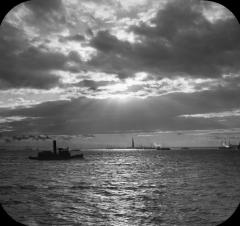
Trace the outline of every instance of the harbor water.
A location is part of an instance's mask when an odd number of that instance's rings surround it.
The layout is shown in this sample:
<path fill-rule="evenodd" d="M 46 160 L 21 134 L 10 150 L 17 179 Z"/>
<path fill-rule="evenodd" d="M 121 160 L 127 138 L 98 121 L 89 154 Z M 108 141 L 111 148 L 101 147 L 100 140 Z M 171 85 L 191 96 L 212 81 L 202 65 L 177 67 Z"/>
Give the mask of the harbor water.
<path fill-rule="evenodd" d="M 214 226 L 220 224 L 232 214 L 240 202 L 240 152 L 223 150 L 124 150 L 83 150 L 85 160 L 53 161 L 38 161 L 30 160 L 26 157 L 36 154 L 32 151 L 8 150 L 0 150 L 0 202 L 9 215 L 19 222 L 29 226 L 42 225 L 113 225 L 120 226 L 126 225 L 133 226 L 137 225 L 190 226 Z"/>

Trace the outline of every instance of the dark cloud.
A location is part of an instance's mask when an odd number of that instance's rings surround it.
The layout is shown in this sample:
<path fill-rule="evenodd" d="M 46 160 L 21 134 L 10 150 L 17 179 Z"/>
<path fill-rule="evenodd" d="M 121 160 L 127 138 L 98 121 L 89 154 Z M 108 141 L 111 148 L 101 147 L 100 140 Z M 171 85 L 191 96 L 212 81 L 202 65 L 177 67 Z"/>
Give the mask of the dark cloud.
<path fill-rule="evenodd" d="M 91 28 L 89 28 L 86 30 L 86 34 L 91 37 L 93 36 L 93 30 L 92 32 Z"/>
<path fill-rule="evenodd" d="M 60 0 L 50 0 L 46 1 L 36 0 L 32 0 L 34 1 L 24 3 L 28 8 L 37 13 L 39 13 L 39 14 L 48 12 L 47 13 L 55 11 L 58 11 L 62 9 L 62 1 Z"/>
<path fill-rule="evenodd" d="M 48 89 L 60 85 L 60 80 L 59 76 L 53 73 L 52 70 L 64 70 L 62 71 L 74 70 L 66 63 L 71 62 L 81 62 L 80 56 L 76 51 L 72 51 L 67 55 L 59 52 L 47 50 L 44 46 L 35 47 L 28 45 L 23 33 L 15 27 L 6 22 L 1 26 L 0 47 L 1 53 L 2 53 L 0 61 L 1 66 L 0 69 L 0 89 L 19 88 L 25 88 Z M 79 68 L 74 69 L 79 71 Z"/>
<path fill-rule="evenodd" d="M 26 2 L 24 4 L 31 12 L 31 14 L 25 15 L 24 20 L 28 25 L 33 27 L 37 29 L 42 35 L 47 34 L 50 32 L 58 32 L 66 23 L 65 13 L 64 7 L 62 3 L 62 0 L 49 0 L 45 1 L 39 0 L 34 0 Z"/>
<path fill-rule="evenodd" d="M 79 63 L 81 62 L 81 59 L 78 52 L 76 51 L 71 51 L 68 55 L 68 60 L 71 61 Z"/>
<path fill-rule="evenodd" d="M 59 80 L 59 79 L 56 75 L 44 72 L 38 71 L 30 71 L 32 72 L 26 71 L 20 71 L 18 72 L 14 70 L 5 70 L 1 69 L 0 71 L 1 75 L 0 80 L 0 89 L 4 90 L 12 88 L 28 88 L 45 89 L 49 89 L 56 86 L 58 84 Z M 15 76 L 16 74 L 17 72 L 17 76 Z"/>
<path fill-rule="evenodd" d="M 185 112 L 189 112 L 186 114 L 196 114 L 200 113 L 201 114 L 205 113 L 218 112 L 228 111 L 234 109 L 239 108 L 240 104 L 240 101 L 238 97 L 240 94 L 240 90 L 237 88 L 231 89 L 233 88 L 221 88 L 221 87 L 216 90 L 210 90 L 202 92 L 198 92 L 189 94 L 185 93 L 176 93 L 169 96 L 169 101 L 178 104 L 176 103 L 180 103 L 184 106 Z"/>
<path fill-rule="evenodd" d="M 102 87 L 104 86 L 113 84 L 113 82 L 109 81 L 97 81 L 86 79 L 82 81 L 77 84 L 74 84 L 74 86 L 85 87 L 91 89 L 89 90 L 94 90 L 92 91 L 99 89 L 97 88 Z"/>
<path fill-rule="evenodd" d="M 122 79 L 132 76 L 132 71 L 136 71 L 136 62 L 134 58 L 132 58 L 133 52 L 133 47 L 130 43 L 126 42 L 119 41 L 116 37 L 112 35 L 106 30 L 98 32 L 97 36 L 92 39 L 90 44 L 99 51 L 97 56 L 92 59 L 88 62 L 90 65 L 95 67 L 107 73 L 111 73 L 118 74 L 119 78 Z"/>
<path fill-rule="evenodd" d="M 75 34 L 75 35 L 61 37 L 60 36 L 59 41 L 63 42 L 70 41 L 81 42 L 85 40 L 85 39 L 84 35 L 79 34 Z"/>
<path fill-rule="evenodd" d="M 110 52 L 114 52 L 117 54 L 126 52 L 127 53 L 129 52 L 128 48 L 132 46 L 127 42 L 123 42 L 119 41 L 116 37 L 110 34 L 109 33 L 109 32 L 105 30 L 106 31 L 99 31 L 96 37 L 92 39 L 91 44 L 94 47 L 103 52 L 107 52 L 106 53 Z"/>
<path fill-rule="evenodd" d="M 219 121 L 219 118 L 189 118 L 179 117 L 180 115 L 219 112 L 234 109 L 238 103 L 231 99 L 240 95 L 238 90 L 223 93 L 219 90 L 218 92 L 209 91 L 192 94 L 185 94 L 181 93 L 169 95 L 166 97 L 154 97 L 146 99 L 135 99 L 130 104 L 125 107 L 113 101 L 90 99 L 82 98 L 69 101 L 58 101 L 40 104 L 30 108 L 14 109 L 6 109 L 1 111 L 1 116 L 16 116 L 25 117 L 26 120 L 10 122 L 7 124 L 14 129 L 13 133 L 19 133 L 26 130 L 34 134 L 65 134 L 69 135 L 86 134 L 124 132 L 137 131 L 170 130 L 179 130 L 206 129 L 222 129 L 240 126 L 238 118 L 234 117 L 226 118 L 226 122 Z"/>
<path fill-rule="evenodd" d="M 66 56 L 61 53 L 57 52 L 46 52 L 41 50 L 40 48 L 30 47 L 23 52 L 17 55 L 18 59 L 17 61 L 16 59 L 16 63 L 23 65 L 29 69 L 45 70 L 56 69 L 63 69 L 63 67 L 66 62 L 67 61 Z"/>
<path fill-rule="evenodd" d="M 66 21 L 63 2 L 59 0 L 35 0 L 24 4 L 32 12 L 22 15 L 26 30 L 16 27 L 7 21 L 1 26 L 0 47 L 1 54 L 0 63 L 0 89 L 23 88 L 49 89 L 54 87 L 69 88 L 82 88 L 80 95 L 97 94 L 98 88 L 117 83 L 113 81 L 95 81 L 92 77 L 75 84 L 62 84 L 59 76 L 52 71 L 57 70 L 79 73 L 78 79 L 82 79 L 80 71 L 88 70 L 116 74 L 123 80 L 129 77 L 134 77 L 136 72 L 150 72 L 149 78 L 154 84 L 134 84 L 127 90 L 135 93 L 141 91 L 148 92 L 154 91 L 156 95 L 161 95 L 164 88 L 170 86 L 168 81 L 164 84 L 156 85 L 153 80 L 160 80 L 164 77 L 218 78 L 223 83 L 218 86 L 212 82 L 214 89 L 202 92 L 188 93 L 178 93 L 144 99 L 137 99 L 124 105 L 110 100 L 81 98 L 64 101 L 57 101 L 47 102 L 26 108 L 1 109 L 0 117 L 19 116 L 23 119 L 1 123 L 2 128 L 11 128 L 12 140 L 37 139 L 48 139 L 39 135 L 16 135 L 28 130 L 30 134 L 48 134 L 49 139 L 54 136 L 64 134 L 63 139 L 68 139 L 78 134 L 110 133 L 136 131 L 203 129 L 227 128 L 240 126 L 238 117 L 227 117 L 225 123 L 216 118 L 187 118 L 178 116 L 193 114 L 201 114 L 234 110 L 240 106 L 239 95 L 239 78 L 235 77 L 222 79 L 223 74 L 240 72 L 240 55 L 240 28 L 236 19 L 232 18 L 216 20 L 213 24 L 205 18 L 201 11 L 203 4 L 193 0 L 171 1 L 159 10 L 149 23 L 142 23 L 129 27 L 127 32 L 132 32 L 139 41 L 132 43 L 120 40 L 106 29 L 112 25 L 95 28 L 87 28 L 92 24 L 87 24 L 76 30 L 72 27 L 68 30 L 70 35 L 61 37 L 59 31 L 63 32 L 66 27 L 66 23 L 73 24 L 77 21 Z M 90 61 L 83 61 L 85 51 L 81 54 L 74 50 L 67 54 L 50 47 L 54 43 L 54 38 L 63 45 L 70 41 L 83 42 L 82 47 L 94 47 L 97 52 Z M 30 38 L 26 31 L 32 32 L 32 27 L 39 37 Z M 202 91 L 202 82 L 199 87 L 195 87 Z M 211 87 L 211 79 L 206 88 Z M 137 15 L 137 11 L 132 15 Z"/>
<path fill-rule="evenodd" d="M 132 26 L 129 30 L 139 36 L 141 42 L 133 44 L 120 40 L 106 31 L 101 31 L 91 40 L 91 45 L 96 48 L 99 52 L 98 56 L 89 62 L 105 71 L 114 70 L 121 75 L 121 68 L 126 68 L 129 72 L 129 76 L 132 76 L 133 72 L 142 71 L 146 71 L 154 73 L 161 77 L 164 75 L 168 77 L 173 76 L 210 77 L 218 77 L 225 73 L 237 73 L 240 69 L 239 65 L 240 47 L 239 41 L 240 37 L 240 26 L 235 18 L 231 18 L 224 20 L 218 20 L 213 23 L 207 20 L 200 10 L 202 6 L 198 1 L 184 0 L 186 1 L 172 1 L 167 4 L 165 8 L 161 9 L 151 21 L 154 26 L 143 23 L 137 26 Z"/>
<path fill-rule="evenodd" d="M 47 89 L 51 88 L 55 86 L 59 83 L 59 77 L 49 71 L 52 69 L 58 69 L 62 68 L 66 60 L 66 59 L 63 55 L 56 53 L 44 53 L 39 49 L 33 48 L 29 48 L 22 52 L 18 53 L 9 51 L 8 46 L 9 43 L 5 42 L 1 42 L 0 46 L 6 51 L 2 56 L 0 60 L 1 67 L 0 70 L 0 78 L 1 84 L 0 89 L 17 88 L 21 88 L 26 87 L 30 88 Z M 4 44 L 8 45 L 3 46 Z"/>

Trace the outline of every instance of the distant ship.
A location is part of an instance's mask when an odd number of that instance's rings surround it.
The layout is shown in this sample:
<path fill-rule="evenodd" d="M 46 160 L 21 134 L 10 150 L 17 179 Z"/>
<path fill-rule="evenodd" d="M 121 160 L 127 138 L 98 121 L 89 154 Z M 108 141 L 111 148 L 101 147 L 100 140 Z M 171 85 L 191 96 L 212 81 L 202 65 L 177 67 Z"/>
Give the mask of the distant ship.
<path fill-rule="evenodd" d="M 51 151 L 42 151 L 37 154 L 39 155 L 35 157 L 29 156 L 29 159 L 34 160 L 61 160 L 78 159 L 83 159 L 83 153 L 71 156 L 70 152 L 69 152 L 68 148 L 64 149 L 62 148 L 58 148 L 58 153 L 57 150 L 56 140 L 53 140 L 53 152 Z"/>
<path fill-rule="evenodd" d="M 163 147 L 157 146 L 156 149 L 159 150 L 171 150 L 171 148 L 167 147 Z"/>
<path fill-rule="evenodd" d="M 230 142 L 229 140 L 228 145 L 226 141 L 223 141 L 222 144 L 223 145 L 218 148 L 220 150 L 238 150 L 236 151 L 240 150 L 240 142 L 238 145 L 234 145 L 230 143 Z"/>
<path fill-rule="evenodd" d="M 167 147 L 163 147 L 159 145 L 157 145 L 156 148 L 158 150 L 171 150 L 171 148 Z"/>

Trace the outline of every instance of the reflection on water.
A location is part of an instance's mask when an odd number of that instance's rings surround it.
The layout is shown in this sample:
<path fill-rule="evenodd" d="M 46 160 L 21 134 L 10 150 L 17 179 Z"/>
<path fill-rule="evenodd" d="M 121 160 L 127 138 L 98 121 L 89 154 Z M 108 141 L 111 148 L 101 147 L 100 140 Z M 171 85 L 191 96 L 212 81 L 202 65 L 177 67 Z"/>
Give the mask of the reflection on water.
<path fill-rule="evenodd" d="M 131 151 L 125 150 L 113 152 L 109 151 L 85 151 L 86 160 L 56 161 L 32 161 L 27 159 L 29 152 L 4 151 L 0 153 L 1 180 L 0 191 L 0 200 L 9 214 L 17 220 L 28 225 L 142 225 L 216 225 L 229 217 L 237 206 L 240 200 L 240 194 L 239 190 L 240 184 L 240 153 L 223 151 L 207 150 L 196 151 L 190 150 L 172 151 L 140 150 Z"/>

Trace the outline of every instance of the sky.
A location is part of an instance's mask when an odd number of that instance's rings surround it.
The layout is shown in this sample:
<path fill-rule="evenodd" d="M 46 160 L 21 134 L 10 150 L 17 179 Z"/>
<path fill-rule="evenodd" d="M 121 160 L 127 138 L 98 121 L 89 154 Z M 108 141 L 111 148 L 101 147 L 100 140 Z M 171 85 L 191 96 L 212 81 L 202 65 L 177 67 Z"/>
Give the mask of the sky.
<path fill-rule="evenodd" d="M 131 145 L 131 140 L 133 136 L 139 145 L 194 146 L 210 146 L 219 145 L 222 139 L 231 139 L 232 144 L 240 142 L 240 88 L 240 42 L 240 26 L 233 14 L 225 7 L 215 2 L 192 0 L 85 0 L 33 0 L 18 5 L 7 14 L 0 28 L 0 145 L 24 145 L 48 142 L 53 138 L 60 140 L 62 144 L 71 143 L 77 146 Z"/>

